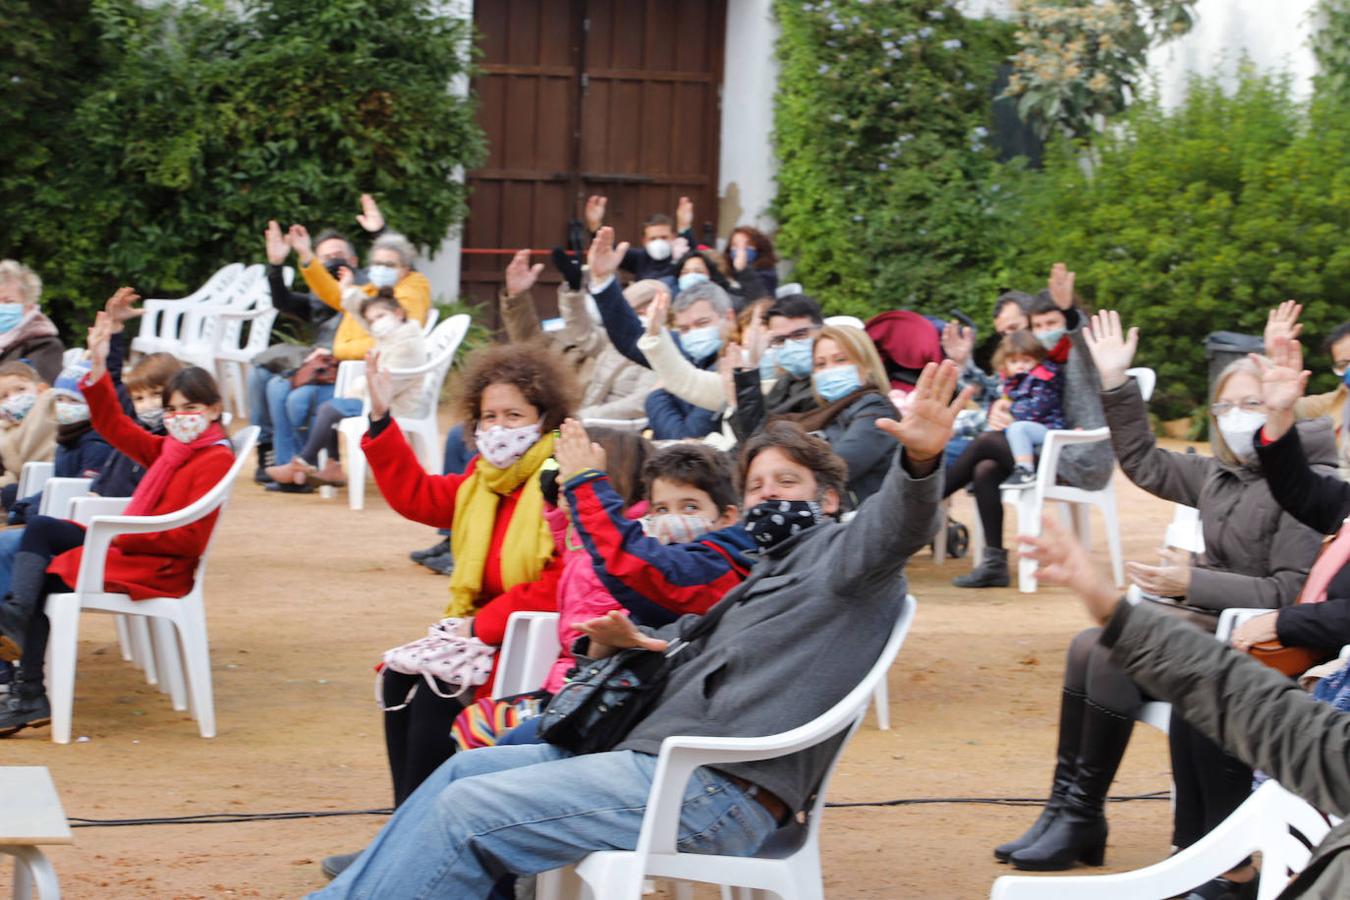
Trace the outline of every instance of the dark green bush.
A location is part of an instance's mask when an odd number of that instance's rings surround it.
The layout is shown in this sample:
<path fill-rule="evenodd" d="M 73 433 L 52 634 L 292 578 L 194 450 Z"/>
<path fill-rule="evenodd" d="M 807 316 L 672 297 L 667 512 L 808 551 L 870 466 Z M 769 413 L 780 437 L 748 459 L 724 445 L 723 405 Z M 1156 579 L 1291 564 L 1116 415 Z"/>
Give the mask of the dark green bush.
<path fill-rule="evenodd" d="M 150 5 L 128 0 L 61 3 L 68 20 L 46 10 L 47 0 L 30 0 L 19 20 L 32 16 L 31 34 L 8 33 L 0 40 L 54 53 L 33 105 L 55 91 L 64 95 L 32 142 L 0 142 L 0 195 L 9 219 L 0 238 L 0 254 L 29 261 L 47 282 L 47 303 L 68 326 L 81 322 L 114 284 L 128 281 L 153 296 L 174 296 L 190 290 L 225 261 L 262 261 L 261 233 L 268 218 L 359 231 L 353 220 L 360 192 L 375 193 L 392 225 L 420 244 L 436 245 L 465 212 L 465 189 L 453 176 L 457 166 L 476 164 L 483 145 L 470 102 L 449 92 L 451 81 L 466 71 L 470 24 L 447 16 L 430 0 L 273 0 Z M 69 66 L 59 56 L 68 47 L 86 57 Z"/>
<path fill-rule="evenodd" d="M 995 266 L 1006 221 L 1007 181 L 987 144 L 995 73 L 1013 48 L 1010 26 L 996 21 L 965 19 L 953 7 L 935 0 L 824 0 L 814 3 L 780 0 L 774 5 L 781 29 L 777 52 L 781 67 L 775 122 L 778 192 L 774 209 L 782 252 L 795 263 L 794 279 L 824 300 L 829 311 L 862 315 L 902 306 L 945 314 L 952 306 L 983 307 L 998 289 Z"/>
<path fill-rule="evenodd" d="M 1076 270 L 1079 293 L 1094 307 L 1118 309 L 1126 321 L 1142 329 L 1140 364 L 1155 367 L 1160 379 L 1153 406 L 1166 418 L 1186 415 L 1207 400 L 1203 337 L 1216 329 L 1261 334 L 1268 308 L 1289 297 L 1305 303 L 1305 330 L 1317 350 L 1311 367 L 1322 369 L 1314 388 L 1333 385 L 1317 342 L 1350 313 L 1350 133 L 1344 109 L 1327 98 L 1306 107 L 1292 100 L 1288 78 L 1243 70 L 1236 91 L 1227 94 L 1216 80 L 1195 79 L 1184 106 L 1168 114 L 1151 102 L 1139 102 L 1089 151 L 1090 175 L 1081 149 L 1063 143 L 1048 154 L 1043 175 L 1023 193 L 1018 219 L 1021 239 L 1008 247 L 1004 263 L 1016 284 L 1039 285 L 1052 262 L 1063 259 Z"/>

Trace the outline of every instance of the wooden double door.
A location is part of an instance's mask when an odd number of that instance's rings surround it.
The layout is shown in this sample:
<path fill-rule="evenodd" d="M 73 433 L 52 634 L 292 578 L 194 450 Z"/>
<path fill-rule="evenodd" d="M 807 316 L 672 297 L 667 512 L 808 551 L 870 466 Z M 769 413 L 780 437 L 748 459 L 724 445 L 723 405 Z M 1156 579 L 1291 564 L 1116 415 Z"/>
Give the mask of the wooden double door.
<path fill-rule="evenodd" d="M 478 73 L 473 82 L 490 151 L 485 166 L 469 173 L 470 213 L 463 232 L 462 295 L 492 309 L 491 320 L 497 322 L 495 297 L 509 256 L 494 251 L 549 248 L 566 242 L 568 221 L 582 218 L 585 197 L 594 193 L 608 196 L 607 223 L 616 227 L 620 240 L 639 241 L 641 223 L 655 211 L 673 215 L 678 197 L 688 195 L 695 203 L 695 231 L 701 236 L 707 223 L 716 222 L 722 60 L 726 0 L 477 0 L 474 17 L 479 36 Z M 549 265 L 536 293 L 536 303 L 543 315 L 553 315 L 558 273 Z"/>

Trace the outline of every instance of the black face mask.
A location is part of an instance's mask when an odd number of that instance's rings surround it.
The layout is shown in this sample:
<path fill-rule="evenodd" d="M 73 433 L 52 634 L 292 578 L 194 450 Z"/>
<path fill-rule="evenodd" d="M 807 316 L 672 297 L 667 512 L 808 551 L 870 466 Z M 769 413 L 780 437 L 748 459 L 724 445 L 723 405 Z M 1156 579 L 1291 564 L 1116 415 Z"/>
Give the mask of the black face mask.
<path fill-rule="evenodd" d="M 341 268 L 350 268 L 347 261 L 342 258 L 327 259 L 323 261 L 323 266 L 335 280 L 339 278 Z"/>
<path fill-rule="evenodd" d="M 744 526 L 761 550 L 768 550 L 797 534 L 823 521 L 825 516 L 819 503 L 812 500 L 771 500 L 759 504 L 748 510 Z"/>

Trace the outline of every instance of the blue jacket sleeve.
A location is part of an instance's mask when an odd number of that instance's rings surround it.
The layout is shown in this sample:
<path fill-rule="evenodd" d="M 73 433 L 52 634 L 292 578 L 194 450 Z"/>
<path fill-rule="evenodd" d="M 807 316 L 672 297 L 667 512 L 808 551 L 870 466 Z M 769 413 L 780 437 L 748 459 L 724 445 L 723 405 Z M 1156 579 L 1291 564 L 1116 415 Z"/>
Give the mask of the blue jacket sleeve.
<path fill-rule="evenodd" d="M 599 309 L 603 325 L 613 346 L 628 359 L 646 368 L 651 368 L 645 356 L 637 347 L 637 342 L 645 332 L 643 324 L 624 297 L 616 277 L 598 294 L 592 294 Z"/>
<path fill-rule="evenodd" d="M 106 367 L 110 375 L 117 394 L 118 399 L 124 411 L 133 418 L 136 414 L 134 404 L 128 390 L 124 386 L 122 380 L 124 365 L 126 343 L 127 339 L 124 333 L 113 335 L 110 341 L 109 350 Z"/>
<path fill-rule="evenodd" d="M 650 426 L 655 440 L 677 440 L 687 438 L 702 438 L 712 431 L 717 430 L 718 413 L 688 404 L 663 389 L 658 389 L 649 393 L 645 406 Z"/>

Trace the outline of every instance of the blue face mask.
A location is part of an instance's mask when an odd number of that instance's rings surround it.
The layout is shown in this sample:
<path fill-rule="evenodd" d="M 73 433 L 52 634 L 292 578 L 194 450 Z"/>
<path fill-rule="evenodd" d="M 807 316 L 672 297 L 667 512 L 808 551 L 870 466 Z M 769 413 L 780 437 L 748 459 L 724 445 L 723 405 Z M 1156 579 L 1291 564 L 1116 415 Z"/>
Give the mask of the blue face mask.
<path fill-rule="evenodd" d="M 693 329 L 680 335 L 680 343 L 693 360 L 700 361 L 716 353 L 721 349 L 723 341 L 719 327 L 714 325 Z"/>
<path fill-rule="evenodd" d="M 745 254 L 747 264 L 753 264 L 757 258 L 757 251 L 752 247 L 746 247 Z"/>
<path fill-rule="evenodd" d="M 1350 387 L 1350 369 L 1348 369 L 1340 376 L 1344 384 Z"/>
<path fill-rule="evenodd" d="M 1059 343 L 1065 334 L 1065 329 L 1056 329 L 1051 331 L 1037 331 L 1033 332 L 1034 336 L 1048 352 L 1053 350 Z"/>
<path fill-rule="evenodd" d="M 759 373 L 761 380 L 767 381 L 777 377 L 777 350 L 770 348 L 763 352 L 759 366 Z"/>
<path fill-rule="evenodd" d="M 679 276 L 678 281 L 678 289 L 682 292 L 690 289 L 695 286 L 709 281 L 709 276 L 705 274 L 697 272 L 689 272 Z"/>
<path fill-rule="evenodd" d="M 371 284 L 378 288 L 393 287 L 399 279 L 397 267 L 376 264 L 369 267 L 368 272 L 368 277 Z"/>
<path fill-rule="evenodd" d="M 812 355 L 813 351 L 813 339 L 787 340 L 775 353 L 777 365 L 795 377 L 802 378 L 810 374 L 813 367 Z"/>
<path fill-rule="evenodd" d="M 812 377 L 816 392 L 827 402 L 832 403 L 860 389 L 861 383 L 857 366 L 851 364 L 814 372 Z"/>
<path fill-rule="evenodd" d="M 0 333 L 8 332 L 18 325 L 23 317 L 23 305 L 18 303 L 0 303 Z"/>

